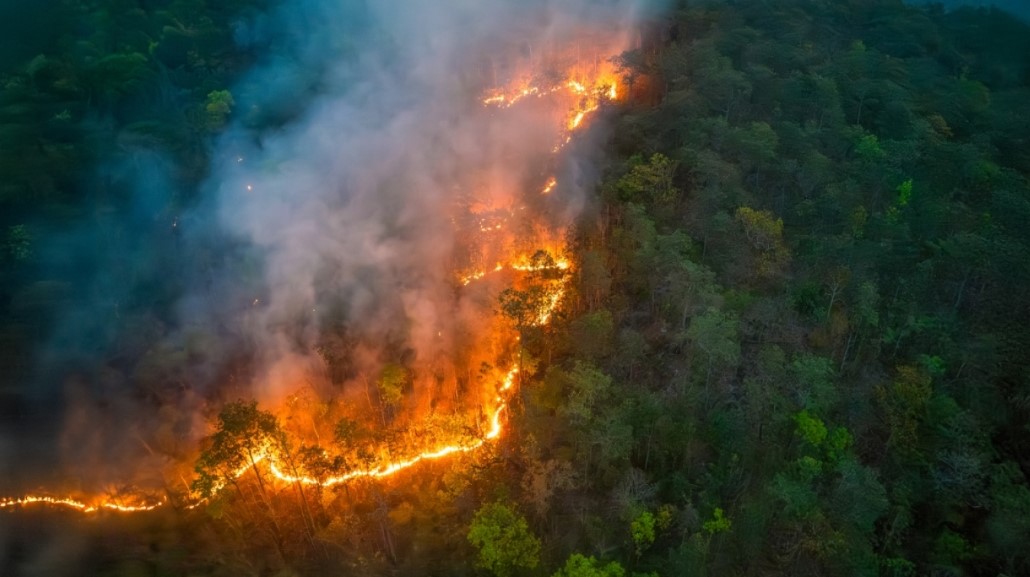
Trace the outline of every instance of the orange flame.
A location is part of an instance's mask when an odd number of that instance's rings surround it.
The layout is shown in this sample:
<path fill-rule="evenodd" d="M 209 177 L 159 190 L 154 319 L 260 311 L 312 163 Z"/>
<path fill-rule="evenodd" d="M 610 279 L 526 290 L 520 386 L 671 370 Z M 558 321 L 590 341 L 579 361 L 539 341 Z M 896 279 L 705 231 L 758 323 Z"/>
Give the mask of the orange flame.
<path fill-rule="evenodd" d="M 490 271 L 482 270 L 474 271 L 460 277 L 461 284 L 466 286 L 485 277 L 490 273 L 499 272 L 508 269 L 520 272 L 540 272 L 552 270 L 565 271 L 571 267 L 570 261 L 562 257 L 555 261 L 553 265 L 542 265 L 532 264 L 528 256 L 522 256 L 507 264 L 499 263 Z"/>
<path fill-rule="evenodd" d="M 84 513 L 94 513 L 104 510 L 108 510 L 127 513 L 133 513 L 151 511 L 160 507 L 167 503 L 163 499 L 150 503 L 135 505 L 129 505 L 116 501 L 99 501 L 94 504 L 90 504 L 67 497 L 54 497 L 42 495 L 30 495 L 20 498 L 10 498 L 0 500 L 0 509 L 14 507 L 20 507 L 38 504 L 67 508 Z"/>
<path fill-rule="evenodd" d="M 549 178 L 544 187 L 541 191 L 541 194 L 546 195 L 550 193 L 554 189 L 557 184 L 557 179 L 553 176 Z"/>
<path fill-rule="evenodd" d="M 256 453 L 250 463 L 243 466 L 232 473 L 231 477 L 238 478 L 260 465 L 267 464 L 267 470 L 274 477 L 282 482 L 306 485 L 318 485 L 326 487 L 344 483 L 360 478 L 380 478 L 387 477 L 414 466 L 420 462 L 441 459 L 455 454 L 471 452 L 500 437 L 503 433 L 502 414 L 508 407 L 507 393 L 512 389 L 519 370 L 517 366 L 509 370 L 498 389 L 498 394 L 495 398 L 496 404 L 490 413 L 490 427 L 481 438 L 468 443 L 446 445 L 375 468 L 354 470 L 341 475 L 321 480 L 303 475 L 291 475 L 283 471 L 277 455 L 267 446 Z M 167 504 L 164 499 L 155 502 L 131 505 L 114 500 L 99 500 L 93 505 L 67 497 L 54 497 L 42 495 L 29 495 L 24 497 L 0 500 L 0 509 L 36 505 L 47 505 L 67 508 L 84 513 L 94 513 L 105 510 L 129 513 L 152 511 Z M 199 499 L 187 505 L 186 509 L 191 510 L 205 503 L 209 499 Z M 221 492 L 225 485 L 224 481 L 215 486 L 213 493 Z M 560 297 L 550 301 L 556 304 Z"/>
<path fill-rule="evenodd" d="M 376 467 L 352 470 L 340 475 L 319 479 L 310 476 L 288 473 L 282 458 L 270 447 L 265 447 L 255 454 L 250 463 L 235 470 L 228 476 L 238 478 L 259 467 L 281 482 L 306 485 L 331 486 L 346 483 L 360 478 L 375 479 L 389 477 L 423 462 L 475 451 L 504 435 L 504 418 L 519 370 L 516 365 L 507 371 L 486 411 L 489 426 L 480 437 L 441 445 Z M 573 132 L 583 126 L 587 118 L 608 102 L 616 102 L 620 94 L 618 80 L 611 67 L 602 70 L 591 78 L 586 75 L 571 73 L 561 83 L 540 87 L 525 83 L 511 90 L 496 90 L 481 101 L 484 106 L 509 108 L 528 98 L 560 97 L 562 93 L 571 103 L 562 124 L 565 132 L 552 150 L 556 153 L 571 140 Z M 61 507 L 87 514 L 106 510 L 127 513 L 152 511 L 168 505 L 168 500 L 147 498 L 141 495 L 130 498 L 116 497 L 98 497 L 85 500 L 41 494 L 0 500 L 0 509 L 17 508 L 38 505 Z M 566 258 L 558 258 L 551 264 L 536 264 L 526 255 L 503 262 L 498 262 L 494 269 L 473 271 L 457 278 L 463 286 L 484 278 L 491 273 L 509 270 L 518 272 L 565 271 L 572 267 Z M 563 277 L 550 281 L 546 300 L 534 323 L 544 325 L 550 322 L 566 293 Z M 480 233 L 496 233 L 502 230 L 504 222 L 481 220 L 478 225 Z M 540 193 L 547 196 L 557 185 L 556 177 L 550 176 Z M 209 500 L 195 498 L 184 506 L 188 511 L 202 505 Z M 213 494 L 225 489 L 226 480 L 215 485 Z M 255 186 L 247 183 L 246 189 L 251 192 Z"/>

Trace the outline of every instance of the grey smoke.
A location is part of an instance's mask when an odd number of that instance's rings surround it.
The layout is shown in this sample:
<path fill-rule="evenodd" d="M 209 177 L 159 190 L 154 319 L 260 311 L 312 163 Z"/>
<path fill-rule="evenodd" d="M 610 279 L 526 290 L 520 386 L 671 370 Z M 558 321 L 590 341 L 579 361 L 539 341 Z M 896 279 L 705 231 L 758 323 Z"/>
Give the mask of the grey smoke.
<path fill-rule="evenodd" d="M 211 147 L 212 172 L 193 207 L 184 210 L 170 181 L 171 163 L 138 141 L 124 140 L 122 159 L 98 169 L 90 190 L 102 196 L 107 181 L 133 182 L 138 206 L 125 236 L 112 236 L 104 214 L 90 215 L 68 230 L 56 231 L 40 245 L 41 260 L 82 280 L 59 288 L 63 301 L 52 346 L 41 359 L 34 418 L 19 426 L 20 447 L 3 446 L 5 490 L 63 479 L 65 487 L 159 486 L 158 470 L 193 450 L 219 400 L 243 396 L 273 402 L 305 385 L 333 395 L 318 349 L 325 334 L 346 327 L 352 370 L 372 375 L 386 361 L 426 367 L 444 365 L 471 340 L 468 324 L 492 312 L 492 301 L 456 294 L 453 271 L 473 257 L 456 253 L 453 220 L 469 202 L 514 207 L 518 194 L 541 183 L 547 170 L 575 176 L 562 183 L 563 200 L 549 208 L 556 220 L 568 221 L 583 204 L 593 171 L 573 157 L 565 167 L 545 167 L 557 135 L 554 121 L 531 107 L 498 113 L 479 105 L 483 89 L 506 82 L 519 67 L 575 37 L 583 27 L 628 31 L 644 3 L 630 0 L 423 0 L 347 1 L 301 0 L 282 3 L 268 13 L 249 15 L 234 28 L 238 43 L 263 56 L 253 71 L 231 89 L 236 102 L 229 129 Z M 140 294 L 175 316 L 141 315 L 123 335 L 111 330 L 129 307 L 148 309 Z M 161 282 L 140 290 L 134 277 L 140 269 Z M 180 254 L 173 262 L 159 262 L 152 254 Z"/>
<path fill-rule="evenodd" d="M 293 123 L 254 142 L 234 132 L 223 140 L 226 161 L 215 173 L 214 183 L 221 226 L 261 253 L 265 278 L 255 308 L 246 315 L 246 333 L 265 367 L 256 371 L 258 396 L 273 398 L 296 386 L 297 374 L 317 371 L 318 359 L 311 356 L 325 314 L 335 313 L 333 303 L 342 304 L 348 328 L 364 343 L 392 343 L 420 363 L 448 353 L 449 331 L 462 303 L 453 296 L 453 217 L 465 195 L 489 201 L 533 185 L 540 156 L 556 138 L 553 120 L 513 109 L 502 117 L 480 108 L 477 98 L 505 65 L 489 58 L 514 60 L 511 49 L 530 54 L 573 32 L 586 19 L 627 19 L 632 7 L 626 3 L 545 2 L 515 3 L 495 0 L 455 2 L 377 2 L 352 17 L 344 7 L 314 3 L 300 13 L 317 15 L 323 23 L 346 22 L 355 17 L 374 24 L 355 41 L 344 41 L 331 24 L 315 29 L 293 53 L 296 61 L 275 60 L 245 83 L 241 90 L 243 116 L 283 99 L 281 78 L 297 80 L 299 70 L 324 70 L 316 82 L 322 91 Z M 345 52 L 338 63 L 328 56 L 341 49 Z"/>

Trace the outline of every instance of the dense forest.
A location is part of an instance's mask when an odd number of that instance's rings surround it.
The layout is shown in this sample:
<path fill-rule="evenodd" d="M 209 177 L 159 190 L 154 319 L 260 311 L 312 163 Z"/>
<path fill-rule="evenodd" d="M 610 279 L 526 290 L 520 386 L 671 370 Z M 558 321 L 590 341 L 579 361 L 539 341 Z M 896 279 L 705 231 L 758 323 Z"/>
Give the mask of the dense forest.
<path fill-rule="evenodd" d="M 551 575 L 566 577 L 753 575 L 1030 575 L 1030 25 L 996 8 L 910 5 L 897 0 L 682 0 L 643 23 L 639 46 L 617 61 L 633 98 L 606 107 L 587 135 L 601 143 L 601 176 L 569 239 L 573 264 L 565 304 L 546 327 L 518 323 L 519 305 L 508 291 L 497 306 L 518 324 L 520 381 L 507 433 L 490 452 L 471 456 L 464 467 L 433 462 L 397 485 L 375 481 L 268 495 L 262 479 L 195 509 L 81 521 L 60 510 L 0 511 L 0 573 L 15 575 L 165 576 L 170 575 Z M 247 279 L 251 256 L 230 238 L 179 232 L 198 223 L 215 142 L 233 121 L 258 134 L 288 126 L 325 87 L 319 73 L 294 74 L 282 92 L 248 83 L 248 71 L 288 45 L 275 35 L 247 43 L 237 24 L 244 16 L 287 9 L 262 0 L 55 0 L 2 9 L 7 45 L 0 56 L 0 395 L 4 477 L 21 478 L 13 463 L 44 471 L 52 450 L 24 436 L 52 434 L 63 425 L 43 417 L 69 404 L 68 374 L 97 384 L 104 405 L 158 406 L 187 388 L 238 374 L 242 359 L 217 345 L 218 325 L 176 328 L 184 286 L 228 268 Z M 217 433 L 198 464 L 202 489 L 215 487 L 217 452 L 247 436 L 285 444 L 276 418 L 244 400 L 209 416 Z M 376 434 L 341 419 L 334 438 L 340 445 Z M 332 467 L 300 449 L 305 468 Z"/>

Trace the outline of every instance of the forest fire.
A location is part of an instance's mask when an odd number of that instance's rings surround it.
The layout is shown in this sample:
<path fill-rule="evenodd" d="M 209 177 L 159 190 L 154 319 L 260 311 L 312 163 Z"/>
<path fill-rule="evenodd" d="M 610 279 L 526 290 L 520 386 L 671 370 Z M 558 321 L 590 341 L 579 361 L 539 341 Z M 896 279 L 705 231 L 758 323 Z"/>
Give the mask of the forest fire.
<path fill-rule="evenodd" d="M 289 456 L 271 443 L 262 443 L 249 453 L 243 463 L 228 469 L 207 490 L 158 498 L 143 495 L 93 496 L 78 498 L 40 494 L 0 500 L 0 509 L 22 508 L 35 505 L 57 507 L 86 514 L 108 511 L 120 513 L 141 513 L 175 504 L 186 510 L 197 509 L 236 480 L 251 474 L 265 474 L 281 483 L 324 488 L 344 484 L 359 479 L 384 479 L 423 463 L 473 452 L 502 437 L 505 432 L 505 416 L 520 368 L 516 363 L 506 371 L 482 378 L 478 386 L 486 397 L 476 409 L 481 415 L 477 434 L 463 434 L 450 442 L 430 442 L 422 448 L 409 447 L 377 461 L 365 461 L 363 465 L 319 475 L 298 469 Z M 548 238 L 537 238 L 526 230 L 545 230 L 547 225 L 523 226 L 528 222 L 540 218 L 510 208 L 498 209 L 492 207 L 470 222 L 471 241 L 482 254 L 490 254 L 493 267 L 468 266 L 454 275 L 460 287 L 468 287 L 492 275 L 506 272 L 512 276 L 502 278 L 519 286 L 535 281 L 541 295 L 524 326 L 544 326 L 550 322 L 562 304 L 572 263 L 555 248 L 564 231 L 551 229 L 543 234 Z M 551 152 L 558 152 L 586 122 L 589 117 L 607 103 L 615 102 L 620 94 L 613 64 L 596 58 L 592 65 L 572 69 L 558 82 L 541 87 L 525 81 L 513 82 L 514 88 L 492 90 L 481 102 L 486 107 L 506 109 L 515 107 L 532 99 L 548 99 L 545 114 L 555 120 L 554 132 L 561 139 Z M 493 333 L 507 353 L 508 361 L 499 361 L 504 367 L 519 346 L 517 332 L 496 317 L 483 330 Z M 530 185 L 541 196 L 549 196 L 557 187 L 558 177 L 550 174 L 541 187 Z M 542 250 L 531 254 L 513 247 L 550 246 L 557 254 Z M 246 183 L 245 189 L 252 194 L 258 187 Z M 497 283 L 483 283 L 488 292 Z M 368 454 L 377 454 L 375 446 L 368 448 Z M 329 460 L 333 456 L 324 451 L 322 457 Z M 528 197 L 527 191 L 512 194 Z"/>
<path fill-rule="evenodd" d="M 285 483 L 325 487 L 330 487 L 362 478 L 379 479 L 391 476 L 426 461 L 441 459 L 452 455 L 471 452 L 502 436 L 504 429 L 502 417 L 508 406 L 508 395 L 520 370 L 514 365 L 505 375 L 497 390 L 494 405 L 489 412 L 489 427 L 480 438 L 464 443 L 444 445 L 372 468 L 352 470 L 344 474 L 319 479 L 311 476 L 288 474 L 283 457 L 266 445 L 250 455 L 249 462 L 231 473 L 230 478 L 240 478 L 258 467 L 263 467 L 276 479 Z M 28 495 L 23 497 L 0 500 L 0 509 L 40 505 L 64 508 L 86 514 L 108 511 L 123 513 L 141 513 L 155 510 L 168 504 L 166 499 L 146 501 L 140 496 L 138 504 L 128 504 L 121 500 L 95 497 L 86 502 L 67 497 L 56 497 L 45 495 Z M 553 311 L 560 303 L 563 292 L 559 290 L 550 295 L 547 301 L 547 310 L 542 312 L 539 322 L 546 323 Z M 201 497 L 186 504 L 184 508 L 190 511 L 208 502 L 208 497 Z M 225 486 L 224 481 L 213 488 L 212 493 L 219 493 Z M 520 270 L 536 270 L 527 265 L 523 265 Z M 566 261 L 561 261 L 564 268 L 569 266 Z"/>
<path fill-rule="evenodd" d="M 298 483 L 303 485 L 329 487 L 361 478 L 378 479 L 391 476 L 425 461 L 437 460 L 456 454 L 474 451 L 490 441 L 498 439 L 503 433 L 502 413 L 507 409 L 508 400 L 505 395 L 512 389 L 519 370 L 517 366 L 510 369 L 499 387 L 489 421 L 490 425 L 481 438 L 468 443 L 446 445 L 374 468 L 353 470 L 341 475 L 320 479 L 303 475 L 292 475 L 286 472 L 283 460 L 272 448 L 265 446 L 250 457 L 250 462 L 232 473 L 231 477 L 240 478 L 257 467 L 264 466 L 273 477 L 284 483 Z M 121 501 L 96 498 L 89 503 L 66 497 L 55 497 L 43 495 L 29 495 L 21 498 L 0 500 L 0 509 L 38 505 L 60 507 L 87 514 L 108 511 L 123 513 L 138 513 L 152 511 L 167 504 L 165 499 L 137 504 L 127 504 Z M 185 505 L 188 511 L 206 503 L 205 497 Z M 554 296 L 549 302 L 557 307 L 561 294 Z M 215 494 L 224 488 L 224 483 L 214 487 Z"/>

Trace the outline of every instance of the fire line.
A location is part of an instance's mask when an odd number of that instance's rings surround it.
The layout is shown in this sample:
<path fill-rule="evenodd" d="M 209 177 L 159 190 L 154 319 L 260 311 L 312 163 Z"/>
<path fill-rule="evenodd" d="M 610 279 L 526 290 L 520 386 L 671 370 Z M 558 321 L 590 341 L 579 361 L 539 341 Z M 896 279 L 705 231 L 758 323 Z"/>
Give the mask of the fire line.
<path fill-rule="evenodd" d="M 260 466 L 280 482 L 328 487 L 363 478 L 374 479 L 389 477 L 423 462 L 442 459 L 455 455 L 473 452 L 502 436 L 504 432 L 503 414 L 508 410 L 510 396 L 520 369 L 515 365 L 508 370 L 499 386 L 491 408 L 487 410 L 489 427 L 480 438 L 463 443 L 444 445 L 374 468 L 352 470 L 342 475 L 319 479 L 303 475 L 289 474 L 271 449 L 265 448 L 254 455 L 249 463 L 232 472 L 231 476 L 239 478 Z M 616 101 L 619 94 L 616 76 L 609 70 L 590 81 L 582 77 L 571 77 L 560 83 L 543 88 L 526 84 L 508 91 L 496 91 L 481 101 L 487 107 L 510 108 L 529 98 L 543 98 L 564 93 L 576 99 L 563 122 L 564 133 L 552 152 L 556 153 L 571 140 L 572 134 L 584 125 L 586 119 L 602 107 L 603 103 Z M 85 514 L 95 514 L 105 511 L 120 513 L 142 513 L 169 506 L 171 500 L 142 495 L 110 497 L 99 496 L 83 500 L 47 494 L 32 494 L 17 498 L 0 498 L 0 509 L 16 509 L 36 505 L 58 507 Z M 493 273 L 507 270 L 523 273 L 555 271 L 562 272 L 571 269 L 571 263 L 563 257 L 546 264 L 535 264 L 526 256 L 497 264 L 492 270 L 473 271 L 457 278 L 461 285 L 468 285 Z M 548 293 L 544 305 L 533 322 L 538 325 L 548 324 L 565 295 L 564 281 L 559 281 Z M 554 190 L 558 182 L 556 176 L 549 176 L 539 193 L 546 196 Z M 208 502 L 211 497 L 197 498 L 180 506 L 187 510 L 194 509 Z M 490 225 L 480 224 L 482 233 L 502 231 L 503 221 Z M 226 486 L 224 481 L 214 487 L 212 494 L 216 494 Z M 247 190 L 252 190 L 254 186 L 247 184 Z"/>

